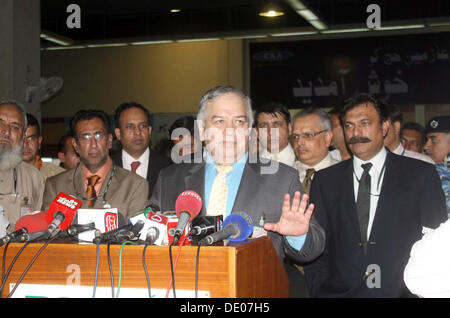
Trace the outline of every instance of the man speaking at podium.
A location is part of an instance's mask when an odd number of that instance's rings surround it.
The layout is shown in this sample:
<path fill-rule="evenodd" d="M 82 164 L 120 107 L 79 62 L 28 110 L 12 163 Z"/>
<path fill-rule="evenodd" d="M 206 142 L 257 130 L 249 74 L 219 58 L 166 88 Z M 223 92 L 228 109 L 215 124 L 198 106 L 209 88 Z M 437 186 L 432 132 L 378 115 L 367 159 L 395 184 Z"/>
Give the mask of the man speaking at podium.
<path fill-rule="evenodd" d="M 71 123 L 71 127 L 74 133 L 73 145 L 80 158 L 80 163 L 74 168 L 47 179 L 44 193 L 42 210 L 47 211 L 50 204 L 59 192 L 63 192 L 83 201 L 82 208 L 116 208 L 126 218 L 146 207 L 148 195 L 148 183 L 144 178 L 113 164 L 108 152 L 112 145 L 112 135 L 110 131 L 110 122 L 108 116 L 104 112 L 96 110 L 80 110 L 74 116 Z"/>
<path fill-rule="evenodd" d="M 299 272 L 286 259 L 286 255 L 291 255 L 298 261 L 309 262 L 322 252 L 324 245 L 324 232 L 311 216 L 313 209 L 312 205 L 307 208 L 307 195 L 300 199 L 300 193 L 304 192 L 295 169 L 271 160 L 266 164 L 258 162 L 248 153 L 250 131 L 253 119 L 250 99 L 240 90 L 230 86 L 219 86 L 208 91 L 201 100 L 197 118 L 201 139 L 205 142 L 206 152 L 202 163 L 183 163 L 162 169 L 150 200 L 150 205 L 161 211 L 175 211 L 175 203 L 178 195 L 186 190 L 194 190 L 202 197 L 203 203 L 201 215 L 222 215 L 224 219 L 232 212 L 244 212 L 252 217 L 254 225 L 262 230 L 265 223 L 273 244 L 285 267 L 290 283 L 290 296 L 296 296 L 296 276 Z"/>

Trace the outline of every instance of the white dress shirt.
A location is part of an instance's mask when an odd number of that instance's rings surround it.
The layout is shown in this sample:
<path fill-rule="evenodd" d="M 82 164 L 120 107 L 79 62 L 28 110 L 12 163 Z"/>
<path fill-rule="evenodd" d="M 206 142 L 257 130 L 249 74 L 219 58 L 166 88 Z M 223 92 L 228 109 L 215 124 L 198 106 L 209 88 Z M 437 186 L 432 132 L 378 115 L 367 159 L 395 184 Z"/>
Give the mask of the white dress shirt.
<path fill-rule="evenodd" d="M 148 147 L 145 152 L 137 159 L 136 159 L 131 156 L 124 150 L 122 150 L 122 164 L 124 169 L 131 171 L 131 163 L 137 161 L 141 163 L 137 169 L 136 172 L 137 174 L 145 179 L 147 178 L 147 176 L 149 161 L 150 151 Z"/>
<path fill-rule="evenodd" d="M 450 241 L 450 219 L 440 225 L 437 229 L 428 231 L 422 238 L 414 244 L 411 250 L 410 257 L 404 272 L 404 280 L 406 285 L 411 292 L 421 297 L 430 297 L 434 298 L 441 297 L 450 298 L 450 254 L 448 251 L 448 245 Z"/>
<path fill-rule="evenodd" d="M 333 149 L 333 150 L 329 152 L 332 158 L 338 161 L 342 161 L 342 159 L 339 149 Z"/>
<path fill-rule="evenodd" d="M 393 151 L 391 152 L 395 153 L 395 154 L 420 160 L 430 163 L 434 165 L 435 163 L 429 156 L 416 152 L 408 150 L 403 147 L 401 143 L 400 143 L 398 147 Z"/>
<path fill-rule="evenodd" d="M 266 150 L 268 149 L 264 149 L 261 154 L 261 157 L 263 157 L 286 164 L 287 165 L 293 167 L 296 160 L 296 157 L 293 149 L 291 145 L 288 143 L 286 147 L 278 153 L 274 154 L 271 153 Z"/>
<path fill-rule="evenodd" d="M 385 170 L 385 165 L 387 154 L 387 150 L 383 146 L 378 154 L 368 161 L 364 161 L 357 157 L 353 155 L 353 169 L 354 187 L 354 191 L 355 203 L 357 198 L 359 186 L 359 181 L 361 178 L 364 170 L 360 165 L 371 162 L 372 166 L 369 172 L 371 177 L 370 204 L 370 210 L 368 227 L 367 232 L 367 240 L 369 240 L 371 229 L 375 215 L 382 184 L 384 178 Z"/>
<path fill-rule="evenodd" d="M 332 157 L 330 153 L 328 153 L 320 162 L 313 166 L 309 166 L 305 164 L 300 161 L 296 161 L 295 164 L 294 168 L 298 169 L 300 181 L 303 182 L 306 175 L 306 170 L 312 168 L 316 171 L 318 171 L 333 165 L 339 162 L 339 161 L 333 158 Z M 313 179 L 315 175 L 313 175 L 311 179 Z"/>

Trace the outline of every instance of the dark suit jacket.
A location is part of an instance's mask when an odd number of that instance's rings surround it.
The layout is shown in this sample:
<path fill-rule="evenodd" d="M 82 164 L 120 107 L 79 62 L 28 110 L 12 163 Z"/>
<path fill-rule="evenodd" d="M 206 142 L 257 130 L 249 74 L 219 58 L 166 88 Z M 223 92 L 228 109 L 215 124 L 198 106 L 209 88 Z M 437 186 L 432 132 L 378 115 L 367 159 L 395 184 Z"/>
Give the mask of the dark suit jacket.
<path fill-rule="evenodd" d="M 289 193 L 292 197 L 295 191 L 304 191 L 298 177 L 298 171 L 281 163 L 276 174 L 261 174 L 261 168 L 265 165 L 258 163 L 246 163 L 232 212 L 243 211 L 252 217 L 255 226 L 259 225 L 264 212 L 266 222 L 277 222 L 280 218 L 283 199 L 285 193 Z M 186 190 L 194 190 L 204 199 L 205 163 L 197 164 L 181 163 L 161 170 L 157 183 L 150 201 L 150 205 L 159 211 L 175 211 L 175 202 L 179 194 Z M 312 217 L 308 234 L 303 247 L 299 252 L 290 247 L 283 236 L 272 232 L 268 233 L 278 254 L 283 261 L 290 280 L 289 272 L 298 273 L 291 263 L 287 264 L 286 259 L 288 255 L 300 262 L 310 261 L 322 253 L 325 240 L 323 231 Z M 203 204 L 201 214 L 206 215 L 206 209 Z"/>
<path fill-rule="evenodd" d="M 306 280 L 311 297 L 397 297 L 412 296 L 403 281 L 403 272 L 409 257 L 412 245 L 422 237 L 422 227 L 435 228 L 447 219 L 444 195 L 434 166 L 425 162 L 393 154 L 388 151 L 385 172 L 380 195 L 370 235 L 366 255 L 360 245 L 360 230 L 354 195 L 353 176 L 353 159 L 347 160 L 323 170 L 316 172 L 311 188 L 310 199 L 315 205 L 315 217 L 325 231 L 327 241 L 324 253 L 305 268 Z M 378 277 L 365 273 L 371 263 L 380 267 L 379 276 L 380 288 L 369 288 L 367 284 L 367 275 L 372 281 Z"/>
<path fill-rule="evenodd" d="M 151 195 L 161 169 L 168 166 L 173 164 L 171 159 L 157 152 L 158 151 L 151 150 L 150 153 L 149 162 L 146 179 L 147 179 L 149 187 L 149 194 L 148 199 Z M 115 164 L 123 168 L 122 155 L 122 150 L 111 157 L 114 163 Z"/>

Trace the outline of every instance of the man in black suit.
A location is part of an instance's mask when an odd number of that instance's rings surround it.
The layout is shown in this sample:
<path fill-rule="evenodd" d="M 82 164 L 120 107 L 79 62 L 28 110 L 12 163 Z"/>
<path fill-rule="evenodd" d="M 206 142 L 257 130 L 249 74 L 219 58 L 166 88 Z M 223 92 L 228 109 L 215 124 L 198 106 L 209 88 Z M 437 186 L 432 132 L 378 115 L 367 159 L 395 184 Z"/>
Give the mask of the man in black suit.
<path fill-rule="evenodd" d="M 346 140 L 354 158 L 317 172 L 312 183 L 309 200 L 315 205 L 315 217 L 325 231 L 327 240 L 324 252 L 320 257 L 305 267 L 306 278 L 310 295 L 314 297 L 407 297 L 412 295 L 403 282 L 403 273 L 412 245 L 422 237 L 422 231 L 428 228 L 434 229 L 447 219 L 444 197 L 436 171 L 433 165 L 414 159 L 396 155 L 388 151 L 383 145 L 383 140 L 387 133 L 388 125 L 385 115 L 375 99 L 366 94 L 360 94 L 349 100 L 344 107 L 342 117 Z"/>
<path fill-rule="evenodd" d="M 252 219 L 256 230 L 262 231 L 267 230 L 276 251 L 283 262 L 290 282 L 290 296 L 297 296 L 296 286 L 298 271 L 287 259 L 288 255 L 300 262 L 311 261 L 322 252 L 325 240 L 322 230 L 312 218 L 313 206 L 307 204 L 308 196 L 299 194 L 304 192 L 296 170 L 281 163 L 270 161 L 266 164 L 254 161 L 248 151 L 250 131 L 253 119 L 250 99 L 240 90 L 230 86 L 223 86 L 209 90 L 202 99 L 197 117 L 201 139 L 206 143 L 205 160 L 200 163 L 181 163 L 162 170 L 150 201 L 150 205 L 160 211 L 174 211 L 175 202 L 179 194 L 186 190 L 193 190 L 201 196 L 203 204 L 201 215 L 221 215 L 225 218 L 232 212 L 246 212 Z M 226 193 L 224 197 L 219 196 Z"/>
<path fill-rule="evenodd" d="M 119 166 L 136 173 L 147 180 L 149 185 L 149 197 L 150 197 L 161 169 L 172 164 L 170 158 L 164 156 L 153 150 L 151 152 L 149 147 L 152 128 L 150 124 L 150 116 L 148 110 L 138 103 L 122 103 L 115 111 L 115 133 L 117 138 L 121 141 L 122 147 L 122 151 L 112 157 L 113 162 Z"/>

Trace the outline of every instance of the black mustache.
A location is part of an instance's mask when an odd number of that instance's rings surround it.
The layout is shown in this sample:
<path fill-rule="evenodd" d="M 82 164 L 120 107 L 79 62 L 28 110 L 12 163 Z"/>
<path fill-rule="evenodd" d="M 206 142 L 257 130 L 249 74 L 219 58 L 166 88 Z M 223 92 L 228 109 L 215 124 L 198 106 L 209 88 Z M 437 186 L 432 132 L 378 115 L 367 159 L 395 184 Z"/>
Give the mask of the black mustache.
<path fill-rule="evenodd" d="M 364 143 L 368 143 L 372 141 L 372 140 L 366 137 L 354 137 L 350 138 L 347 142 L 347 144 Z"/>

